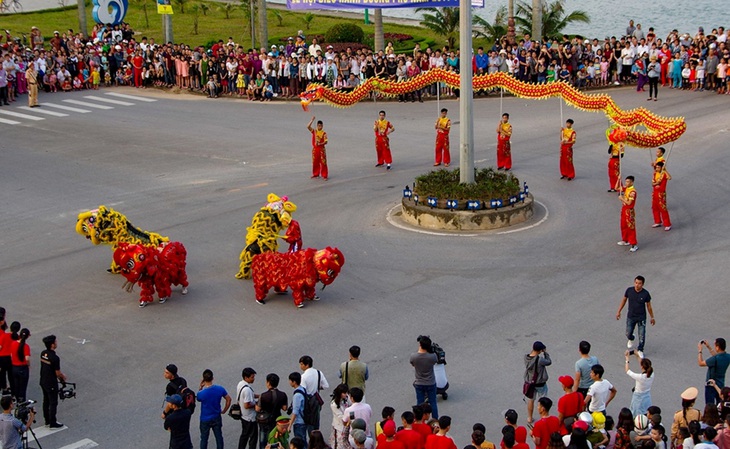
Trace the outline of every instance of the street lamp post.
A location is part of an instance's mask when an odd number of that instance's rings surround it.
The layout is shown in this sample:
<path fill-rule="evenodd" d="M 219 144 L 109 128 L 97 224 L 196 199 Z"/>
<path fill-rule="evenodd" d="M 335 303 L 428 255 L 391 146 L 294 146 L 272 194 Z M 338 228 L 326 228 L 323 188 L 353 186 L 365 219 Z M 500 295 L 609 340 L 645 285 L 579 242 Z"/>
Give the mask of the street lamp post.
<path fill-rule="evenodd" d="M 460 0 L 460 76 L 460 93 L 459 97 L 460 111 L 460 183 L 475 183 L 474 163 L 473 105 L 472 66 L 472 21 L 471 0 Z"/>

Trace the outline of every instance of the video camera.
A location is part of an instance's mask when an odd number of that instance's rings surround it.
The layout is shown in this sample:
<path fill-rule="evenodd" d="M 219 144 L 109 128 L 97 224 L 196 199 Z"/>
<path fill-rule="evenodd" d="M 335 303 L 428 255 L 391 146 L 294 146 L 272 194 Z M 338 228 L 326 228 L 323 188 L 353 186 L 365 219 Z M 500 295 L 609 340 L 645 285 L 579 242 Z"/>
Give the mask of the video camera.
<path fill-rule="evenodd" d="M 33 400 L 28 400 L 23 402 L 16 405 L 14 416 L 24 424 L 28 424 L 31 412 L 36 413 L 33 405 L 37 402 Z"/>
<path fill-rule="evenodd" d="M 62 382 L 61 387 L 58 392 L 60 401 L 64 401 L 63 400 L 76 397 L 76 383 L 66 382 Z"/>

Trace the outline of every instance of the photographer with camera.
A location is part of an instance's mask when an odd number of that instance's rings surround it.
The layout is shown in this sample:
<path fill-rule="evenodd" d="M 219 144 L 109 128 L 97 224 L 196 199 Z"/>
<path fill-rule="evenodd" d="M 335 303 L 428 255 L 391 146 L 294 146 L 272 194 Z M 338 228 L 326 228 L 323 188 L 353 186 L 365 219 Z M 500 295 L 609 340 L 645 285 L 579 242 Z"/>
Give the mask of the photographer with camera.
<path fill-rule="evenodd" d="M 43 338 L 43 342 L 46 348 L 40 355 L 40 383 L 43 393 L 43 412 L 45 423 L 49 428 L 60 428 L 64 425 L 58 422 L 56 418 L 57 408 L 59 397 L 58 381 L 66 383 L 66 376 L 60 371 L 60 358 L 56 355 L 57 343 L 57 339 L 55 335 L 50 335 Z"/>
<path fill-rule="evenodd" d="M 0 447 L 10 449 L 21 449 L 23 446 L 22 439 L 22 435 L 30 429 L 35 417 L 35 411 L 32 407 L 28 407 L 27 419 L 23 422 L 12 414 L 15 405 L 11 396 L 3 396 L 0 402 L 3 412 L 0 416 Z"/>
<path fill-rule="evenodd" d="M 707 367 L 705 394 L 705 404 L 715 404 L 720 402 L 720 397 L 715 387 L 716 385 L 721 391 L 725 384 L 725 377 L 727 369 L 730 364 L 730 354 L 726 354 L 726 340 L 723 338 L 717 338 L 714 342 L 714 349 L 708 344 L 707 340 L 703 340 L 698 343 L 698 365 L 701 367 Z M 707 348 L 711 356 L 703 360 L 703 346 Z M 713 381 L 712 385 L 709 381 Z"/>
<path fill-rule="evenodd" d="M 412 354 L 409 361 L 415 370 L 415 380 L 413 384 L 416 392 L 417 403 L 422 404 L 427 399 L 429 404 L 432 408 L 432 414 L 433 418 L 438 418 L 437 395 L 437 388 L 434 367 L 438 363 L 438 358 L 433 349 L 432 342 L 429 336 L 419 336 L 417 339 L 419 346 L 417 353 Z"/>

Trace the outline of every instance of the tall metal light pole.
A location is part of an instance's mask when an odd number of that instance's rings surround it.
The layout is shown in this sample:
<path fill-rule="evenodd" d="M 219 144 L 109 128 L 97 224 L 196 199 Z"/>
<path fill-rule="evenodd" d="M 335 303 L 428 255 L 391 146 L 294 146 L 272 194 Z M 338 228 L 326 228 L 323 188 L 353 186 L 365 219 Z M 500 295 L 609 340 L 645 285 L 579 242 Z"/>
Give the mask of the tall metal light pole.
<path fill-rule="evenodd" d="M 472 67 L 472 21 L 471 0 L 460 0 L 460 97 L 460 179 L 461 183 L 475 183 L 474 162 L 473 104 Z"/>

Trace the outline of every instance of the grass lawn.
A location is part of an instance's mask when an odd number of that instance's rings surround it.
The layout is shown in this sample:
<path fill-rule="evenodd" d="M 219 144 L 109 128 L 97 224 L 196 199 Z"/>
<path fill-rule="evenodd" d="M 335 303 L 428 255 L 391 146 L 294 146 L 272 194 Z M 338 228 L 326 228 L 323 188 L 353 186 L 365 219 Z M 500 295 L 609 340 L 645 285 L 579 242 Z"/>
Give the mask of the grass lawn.
<path fill-rule="evenodd" d="M 219 39 L 226 41 L 229 36 L 246 48 L 250 47 L 251 41 L 247 18 L 239 3 L 230 3 L 229 19 L 226 19 L 224 9 L 227 3 L 209 2 L 194 2 L 185 1 L 185 14 L 181 14 L 179 3 L 172 1 L 176 12 L 173 16 L 173 33 L 175 41 L 184 43 L 192 46 L 208 44 Z M 359 24 L 367 36 L 374 34 L 374 25 L 364 25 L 363 20 L 336 17 L 337 12 L 327 12 L 313 11 L 314 17 L 307 30 L 307 24 L 304 19 L 307 12 L 298 12 L 268 8 L 269 44 L 285 44 L 280 39 L 295 35 L 300 28 L 307 36 L 322 35 L 334 24 L 346 22 Z M 77 9 L 75 5 L 60 9 L 0 16 L 4 28 L 9 28 L 15 37 L 22 32 L 29 34 L 31 26 L 37 26 L 47 40 L 51 37 L 54 30 L 78 29 Z M 137 33 L 138 39 L 143 35 L 154 39 L 158 43 L 163 41 L 162 21 L 156 10 L 156 2 L 148 1 L 131 0 L 129 9 L 125 19 Z M 384 33 L 400 33 L 412 35 L 414 39 L 394 44 L 397 52 L 411 51 L 417 41 L 423 49 L 427 46 L 434 48 L 443 46 L 447 42 L 444 38 L 423 27 L 384 23 Z M 209 7 L 206 15 L 193 12 L 194 6 L 204 3 Z M 91 5 L 88 1 L 86 9 L 89 32 L 93 26 Z M 142 7 L 143 3 L 147 5 L 148 28 Z M 196 15 L 198 22 L 198 34 L 193 34 Z M 486 44 L 477 40 L 474 47 Z"/>

